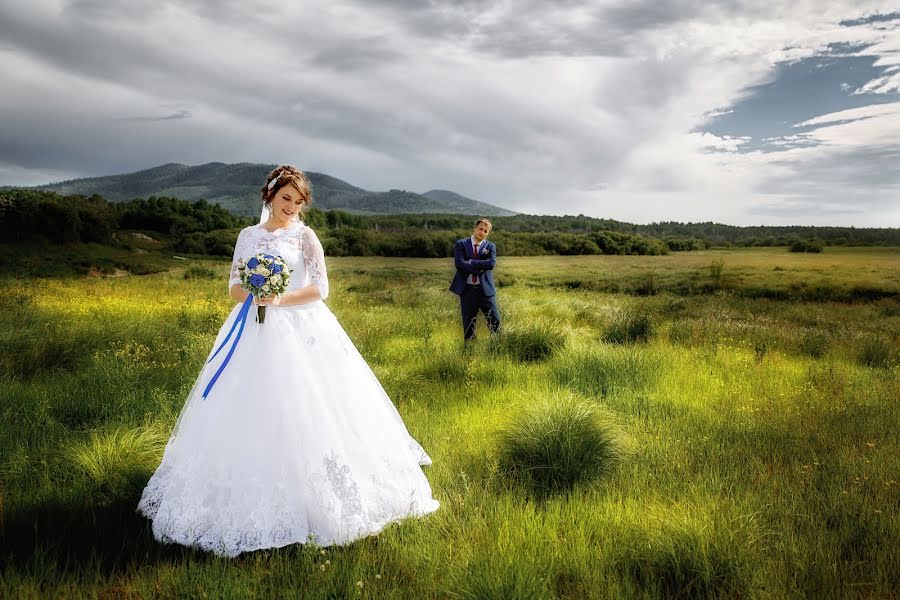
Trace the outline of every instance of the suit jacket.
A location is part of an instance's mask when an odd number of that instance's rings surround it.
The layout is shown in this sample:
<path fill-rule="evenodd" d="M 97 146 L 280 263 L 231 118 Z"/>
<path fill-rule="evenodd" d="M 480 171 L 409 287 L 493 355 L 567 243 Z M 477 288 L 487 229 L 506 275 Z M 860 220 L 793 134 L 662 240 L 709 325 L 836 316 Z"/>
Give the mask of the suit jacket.
<path fill-rule="evenodd" d="M 492 271 L 496 263 L 496 246 L 491 242 L 485 239 L 479 246 L 479 252 L 477 257 L 473 256 L 473 245 L 470 237 L 458 240 L 455 245 L 454 258 L 456 273 L 450 286 L 450 291 L 460 296 L 465 289 L 469 274 L 477 275 L 483 291 L 486 296 L 492 296 L 496 294 Z"/>

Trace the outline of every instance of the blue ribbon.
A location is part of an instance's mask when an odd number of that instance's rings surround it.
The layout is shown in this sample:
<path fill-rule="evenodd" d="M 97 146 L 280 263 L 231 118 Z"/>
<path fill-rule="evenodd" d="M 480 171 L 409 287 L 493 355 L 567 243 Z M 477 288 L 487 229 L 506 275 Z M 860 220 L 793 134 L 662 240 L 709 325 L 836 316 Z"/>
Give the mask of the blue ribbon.
<path fill-rule="evenodd" d="M 233 323 L 231 328 L 223 341 L 219 347 L 210 358 L 207 363 L 211 362 L 222 349 L 231 337 L 237 327 L 238 328 L 236 336 L 229 351 L 225 357 L 222 363 L 206 387 L 202 395 L 202 399 L 206 399 L 213 386 L 228 363 L 233 353 L 242 334 L 253 298 L 252 294 L 248 294 L 248 296 L 244 302 Z"/>

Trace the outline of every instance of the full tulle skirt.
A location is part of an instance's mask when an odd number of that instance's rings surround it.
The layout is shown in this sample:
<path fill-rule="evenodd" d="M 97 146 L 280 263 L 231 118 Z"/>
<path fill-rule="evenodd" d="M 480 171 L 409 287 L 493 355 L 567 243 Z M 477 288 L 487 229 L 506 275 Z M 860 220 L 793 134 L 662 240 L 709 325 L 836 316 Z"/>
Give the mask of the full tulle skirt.
<path fill-rule="evenodd" d="M 264 324 L 255 323 L 255 307 L 251 307 L 250 316 L 231 358 L 205 400 L 201 395 L 232 345 L 230 341 L 203 369 L 187 401 L 158 468 L 144 490 L 137 510 L 152 520 L 152 530 L 157 540 L 194 546 L 230 557 L 248 551 L 311 541 L 319 545 L 343 544 L 377 532 L 391 522 L 432 512 L 439 507 L 421 467 L 432 461 L 408 432 L 397 411 L 372 372 L 327 306 L 321 302 L 295 307 L 268 307 Z M 218 349 L 239 312 L 237 305 L 223 326 L 213 347 Z"/>

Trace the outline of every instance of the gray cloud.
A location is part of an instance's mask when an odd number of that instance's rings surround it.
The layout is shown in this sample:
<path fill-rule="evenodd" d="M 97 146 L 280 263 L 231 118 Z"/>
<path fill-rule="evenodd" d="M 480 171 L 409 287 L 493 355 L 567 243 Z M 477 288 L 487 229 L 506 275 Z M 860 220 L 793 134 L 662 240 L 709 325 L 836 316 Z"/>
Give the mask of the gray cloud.
<path fill-rule="evenodd" d="M 0 176 L 32 181 L 26 172 L 96 175 L 139 169 L 166 162 L 294 162 L 307 169 L 323 171 L 368 188 L 449 189 L 512 208 L 532 206 L 601 215 L 606 205 L 589 206 L 577 192 L 587 190 L 613 197 L 637 186 L 661 193 L 691 188 L 683 147 L 665 145 L 703 124 L 703 113 L 726 107 L 768 75 L 770 67 L 743 47 L 727 51 L 730 39 L 691 39 L 694 25 L 714 36 L 719 26 L 736 19 L 790 22 L 789 11 L 772 11 L 765 3 L 678 1 L 670 3 L 496 2 L 346 2 L 305 6 L 256 0 L 104 3 L 97 0 L 73 0 L 57 11 L 25 1 L 0 5 L 0 38 L 9 85 L 0 99 Z M 838 171 L 811 164 L 794 172 L 808 187 L 764 176 L 748 190 L 817 194 L 817 180 L 840 186 L 889 186 L 889 155 L 877 159 L 887 175 L 870 173 L 863 161 L 875 159 L 873 153 L 849 153 L 840 183 L 827 179 Z M 657 162 L 642 167 L 645 153 Z"/>
<path fill-rule="evenodd" d="M 796 170 L 788 174 L 763 180 L 755 187 L 756 191 L 766 194 L 802 195 L 811 198 L 833 198 L 840 201 L 865 201 L 870 208 L 883 208 L 896 203 L 900 197 L 900 143 L 894 146 L 856 149 L 852 152 L 836 152 L 805 162 L 800 167 L 790 162 L 780 164 Z"/>
<path fill-rule="evenodd" d="M 124 117 L 123 120 L 138 122 L 154 122 L 186 119 L 191 117 L 190 111 L 183 109 L 181 109 L 164 116 L 152 117 L 154 116 L 146 116 Z"/>
<path fill-rule="evenodd" d="M 386 39 L 382 36 L 372 36 L 365 38 L 333 44 L 316 52 L 307 62 L 343 71 L 355 71 L 373 67 L 401 59 L 404 54 L 389 47 Z"/>
<path fill-rule="evenodd" d="M 845 217 L 849 215 L 861 215 L 865 209 L 845 204 L 833 204 L 814 198 L 797 200 L 797 199 L 786 198 L 781 201 L 752 206 L 748 210 L 748 214 L 767 217 L 771 216 L 793 218 L 802 218 L 811 215 L 821 215 L 829 217 Z"/>

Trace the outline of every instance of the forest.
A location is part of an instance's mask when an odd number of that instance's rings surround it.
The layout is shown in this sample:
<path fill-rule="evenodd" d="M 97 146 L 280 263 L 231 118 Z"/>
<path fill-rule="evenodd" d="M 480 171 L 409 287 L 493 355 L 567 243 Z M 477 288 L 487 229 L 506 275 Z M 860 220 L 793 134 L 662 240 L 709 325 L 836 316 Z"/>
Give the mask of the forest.
<path fill-rule="evenodd" d="M 87 243 L 127 246 L 132 237 L 121 233 L 140 233 L 160 243 L 159 248 L 187 254 L 230 256 L 239 229 L 256 222 L 253 217 L 239 216 L 206 200 L 188 201 L 170 197 L 155 197 L 112 203 L 100 196 L 63 195 L 41 190 L 9 189 L 0 191 L 0 235 L 6 243 L 41 242 L 54 244 Z M 583 216 L 551 216 L 517 215 L 494 217 L 492 237 L 504 255 L 657 255 L 715 247 L 748 246 L 784 246 L 795 252 L 820 252 L 827 246 L 900 246 L 900 229 L 864 229 L 848 227 L 741 227 L 712 223 L 658 223 L 638 225 Z M 308 209 L 305 219 L 318 233 L 329 256 L 381 256 L 431 258 L 452 256 L 454 241 L 469 234 L 475 217 L 463 215 L 358 215 L 339 210 Z"/>

